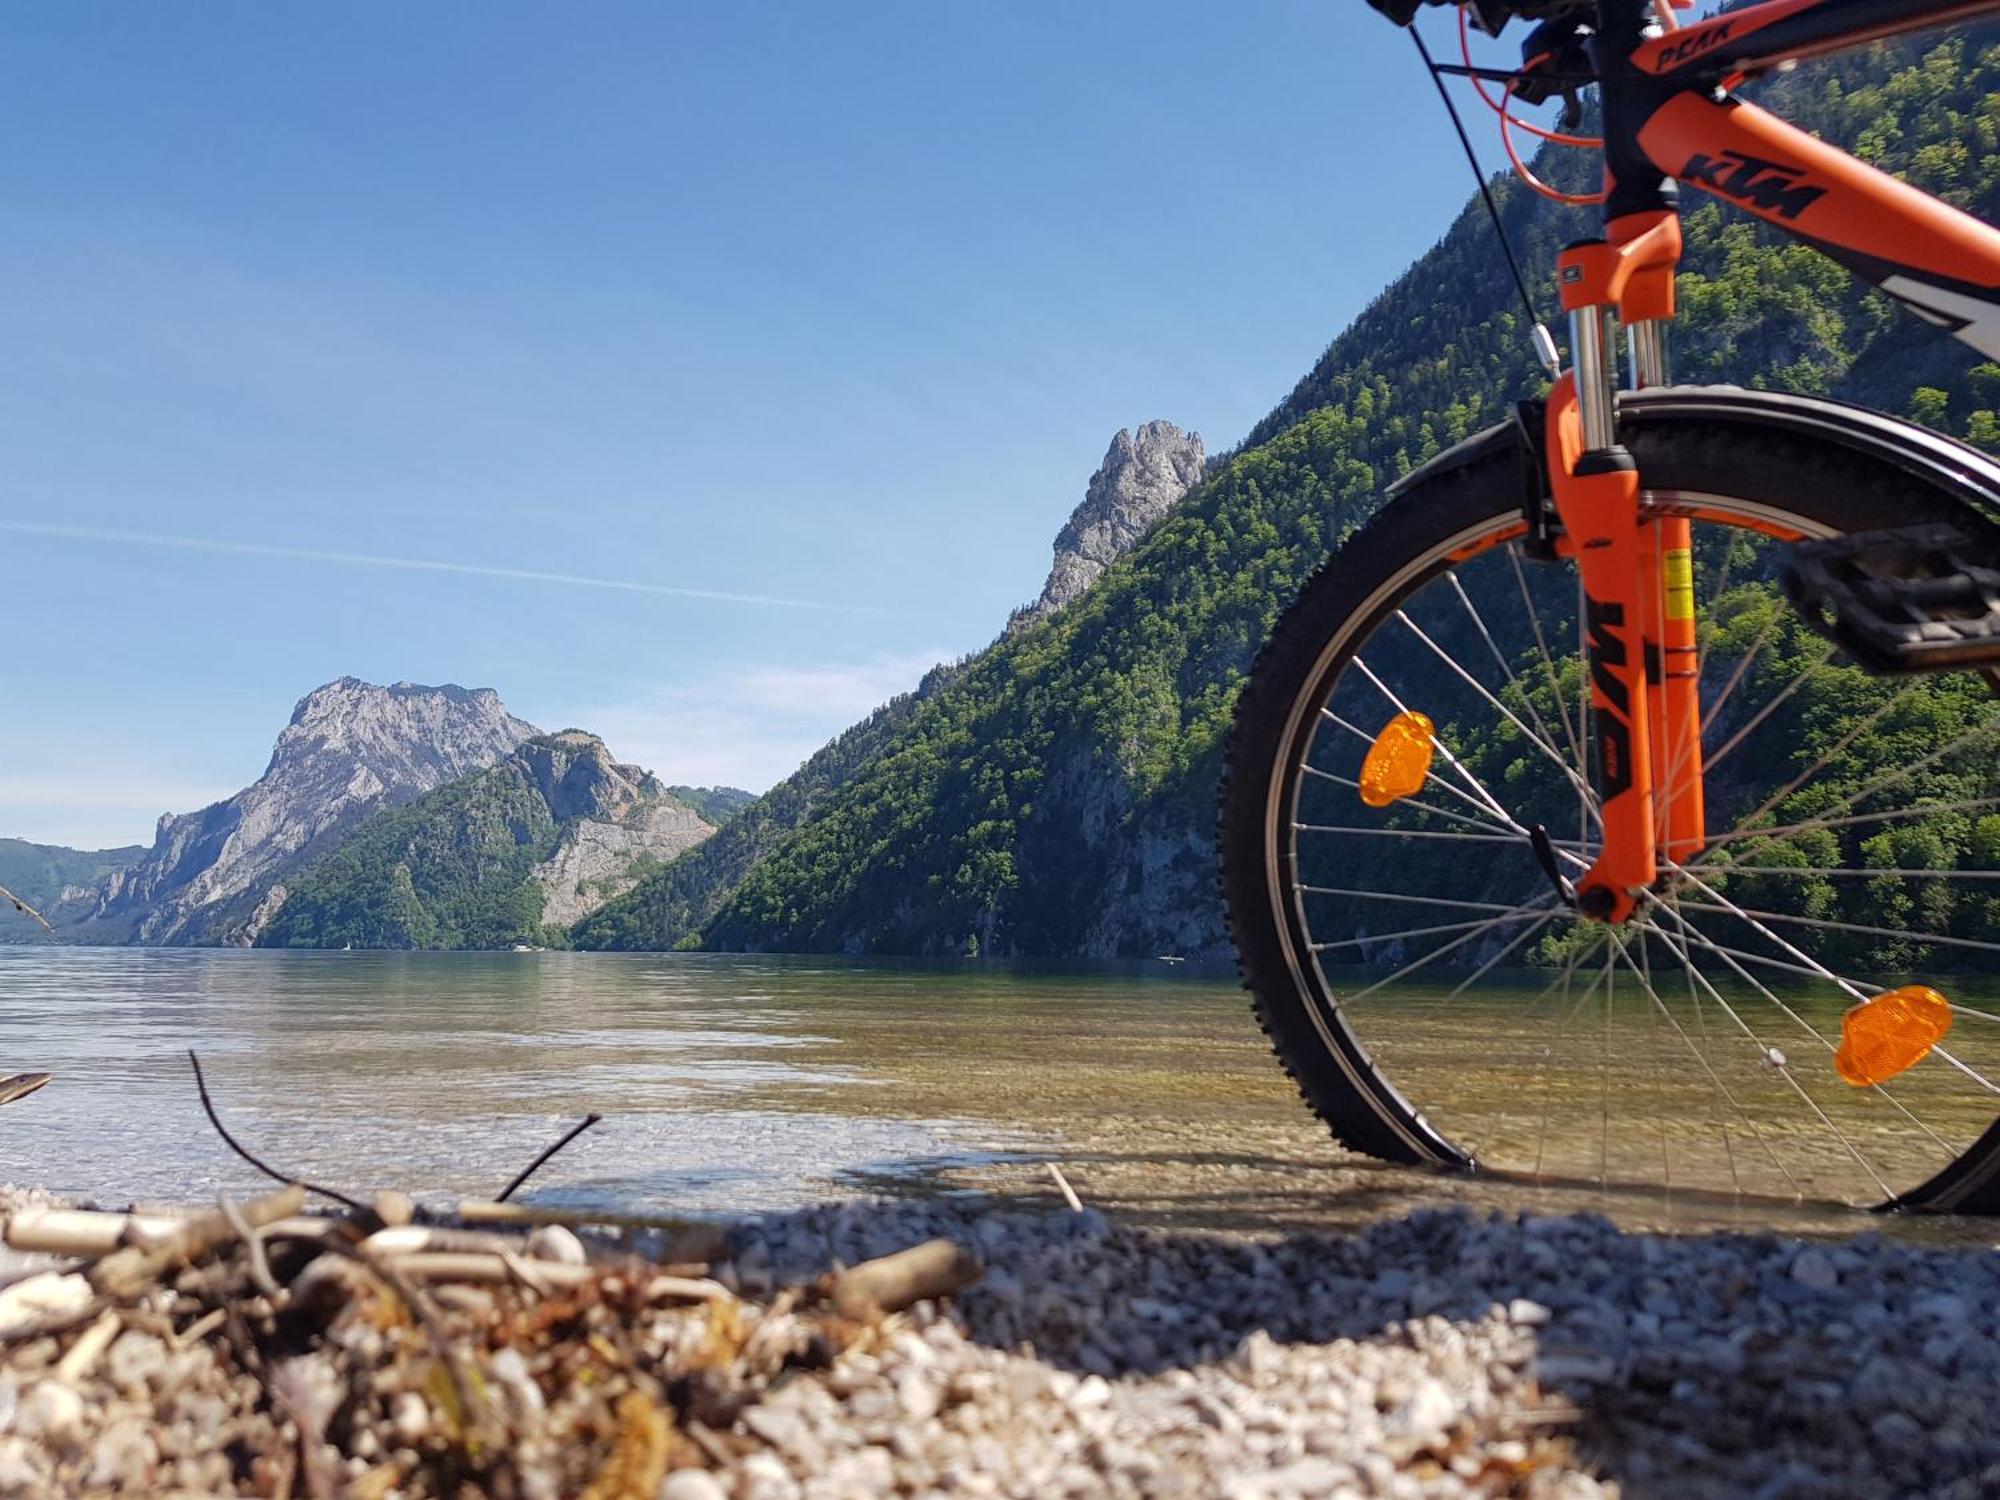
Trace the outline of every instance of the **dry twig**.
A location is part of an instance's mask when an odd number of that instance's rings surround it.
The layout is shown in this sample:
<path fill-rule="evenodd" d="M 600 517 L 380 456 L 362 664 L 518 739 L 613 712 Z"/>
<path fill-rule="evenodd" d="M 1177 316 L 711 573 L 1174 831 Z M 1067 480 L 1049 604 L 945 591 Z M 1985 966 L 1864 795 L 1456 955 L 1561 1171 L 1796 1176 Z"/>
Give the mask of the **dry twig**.
<path fill-rule="evenodd" d="M 226 1195 L 218 1195 L 218 1205 L 229 1226 L 246 1247 L 249 1277 L 258 1290 L 276 1305 L 282 1301 L 282 1292 L 272 1275 L 259 1231 L 248 1223 L 241 1212 Z"/>
<path fill-rule="evenodd" d="M 197 1055 L 191 1048 L 188 1053 L 195 1077 L 201 1102 L 209 1120 L 223 1140 L 237 1155 L 264 1174 L 281 1183 L 296 1184 L 315 1194 L 332 1199 L 358 1213 L 367 1213 L 367 1206 L 353 1198 L 331 1189 L 308 1182 L 294 1174 L 283 1173 L 264 1162 L 239 1143 L 222 1124 L 211 1099 Z"/>
<path fill-rule="evenodd" d="M 56 931 L 50 922 L 36 909 L 4 886 L 0 886 L 0 896 L 13 905 L 17 911 L 30 917 L 42 927 L 52 936 L 57 936 Z"/>
<path fill-rule="evenodd" d="M 592 1112 L 540 1154 L 503 1189 L 495 1201 L 503 1203 L 551 1158 L 563 1149 L 578 1136 L 600 1122 L 603 1117 L 599 1113 Z"/>

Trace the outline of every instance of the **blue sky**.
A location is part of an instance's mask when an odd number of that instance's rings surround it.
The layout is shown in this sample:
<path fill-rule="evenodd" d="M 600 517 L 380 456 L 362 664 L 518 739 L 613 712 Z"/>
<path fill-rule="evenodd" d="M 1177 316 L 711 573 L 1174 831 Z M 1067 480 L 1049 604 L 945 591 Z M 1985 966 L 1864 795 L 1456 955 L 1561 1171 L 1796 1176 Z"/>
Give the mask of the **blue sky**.
<path fill-rule="evenodd" d="M 147 4 L 15 8 L 0 31 L 0 204 L 0 628 L 0 833 L 86 845 L 148 840 L 159 812 L 188 810 L 252 780 L 297 698 L 336 675 L 494 686 L 516 712 L 550 729 L 577 723 L 671 779 L 762 787 L 932 661 L 982 646 L 1041 583 L 1052 539 L 1116 429 L 1161 416 L 1229 445 L 1277 400 L 1377 289 L 1436 239 L 1469 189 L 1462 159 L 1405 39 L 1357 0 L 791 4 Z"/>

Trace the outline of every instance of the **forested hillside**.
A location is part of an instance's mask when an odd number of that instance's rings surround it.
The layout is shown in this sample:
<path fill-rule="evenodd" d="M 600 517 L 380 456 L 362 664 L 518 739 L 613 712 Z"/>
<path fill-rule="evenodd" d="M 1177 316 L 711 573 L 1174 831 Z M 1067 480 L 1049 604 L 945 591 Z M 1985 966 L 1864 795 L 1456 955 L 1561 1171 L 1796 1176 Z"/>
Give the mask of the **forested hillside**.
<path fill-rule="evenodd" d="M 640 768 L 617 764 L 596 737 L 574 730 L 528 740 L 496 765 L 438 788 L 410 804 L 377 810 L 330 851 L 287 878 L 277 910 L 257 940 L 260 947 L 489 948 L 566 945 L 568 925 L 652 869 L 711 835 L 711 826 Z"/>
<path fill-rule="evenodd" d="M 712 919 L 687 911 L 710 947 L 938 953 L 1139 954 L 1219 948 L 1210 835 L 1222 744 L 1240 679 L 1277 613 L 1341 538 L 1373 510 L 1386 483 L 1541 388 L 1519 311 L 1483 215 L 1470 205 L 1446 235 L 1337 339 L 1307 377 L 1155 534 L 1067 611 L 997 645 L 908 715 L 908 722 L 749 874 Z M 1838 267 L 1699 197 L 1688 214 L 1682 321 L 1674 336 L 1676 379 L 1744 383 L 1834 395 L 1903 412 L 1992 446 L 2000 442 L 2000 372 L 1849 279 Z M 1991 220 L 2000 209 L 2000 34 L 1984 26 L 1876 48 L 1774 80 L 1759 94 L 1787 117 Z M 1548 286 L 1555 247 L 1590 230 L 1586 211 L 1553 207 L 1509 181 L 1497 188 L 1503 214 L 1535 286 Z M 635 911 L 617 933 L 620 946 L 656 946 L 681 934 Z M 1580 185 L 1587 165 L 1579 158 L 1549 168 L 1558 180 Z"/>

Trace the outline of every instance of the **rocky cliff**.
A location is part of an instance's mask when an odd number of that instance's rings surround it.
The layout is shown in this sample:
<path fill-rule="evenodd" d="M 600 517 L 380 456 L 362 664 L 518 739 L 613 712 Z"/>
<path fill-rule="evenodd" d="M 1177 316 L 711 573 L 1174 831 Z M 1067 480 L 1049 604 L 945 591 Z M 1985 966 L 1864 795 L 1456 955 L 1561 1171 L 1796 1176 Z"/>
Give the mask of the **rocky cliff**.
<path fill-rule="evenodd" d="M 535 775 L 556 821 L 563 826 L 553 853 L 530 873 L 547 894 L 540 920 L 549 927 L 567 928 L 631 888 L 641 876 L 707 839 L 716 829 L 643 768 L 614 762 L 602 741 L 576 730 L 525 745 L 517 753 Z"/>
<path fill-rule="evenodd" d="M 271 887 L 283 872 L 325 847 L 359 819 L 381 806 L 404 803 L 494 763 L 539 731 L 509 713 L 493 690 L 398 683 L 384 687 L 346 676 L 313 691 L 299 702 L 260 779 L 233 797 L 190 814 L 162 816 L 152 848 L 131 867 L 108 876 L 89 903 L 65 911 L 70 935 L 81 941 L 174 944 L 251 941 Z"/>
<path fill-rule="evenodd" d="M 1205 452 L 1201 437 L 1162 419 L 1117 432 L 1101 465 L 1089 481 L 1085 496 L 1055 540 L 1053 565 L 1039 599 L 1015 613 L 1007 625 L 1010 633 L 1067 606 L 1098 580 L 1109 566 L 1147 535 L 1204 476 Z"/>
<path fill-rule="evenodd" d="M 484 771 L 446 784 L 405 805 L 379 807 L 348 830 L 338 843 L 286 876 L 281 901 L 256 935 L 259 945 L 309 947 L 481 948 L 564 944 L 567 928 L 656 868 L 709 837 L 715 830 L 643 768 L 617 762 L 601 740 L 580 730 L 529 739 Z"/>
<path fill-rule="evenodd" d="M 659 949 L 689 944 L 767 857 L 810 822 L 821 805 L 870 768 L 927 704 L 981 658 L 932 669 L 913 693 L 899 696 L 839 736 L 768 793 L 719 817 L 695 801 L 713 821 L 729 821 L 719 836 L 637 883 L 633 889 L 576 926 L 571 937 L 577 947 Z M 1119 557 L 1142 541 L 1202 477 L 1205 459 L 1202 439 L 1158 419 L 1118 433 L 1056 541 L 1054 562 L 1040 598 L 1009 618 L 1004 639 L 1063 609 L 1084 593 Z"/>

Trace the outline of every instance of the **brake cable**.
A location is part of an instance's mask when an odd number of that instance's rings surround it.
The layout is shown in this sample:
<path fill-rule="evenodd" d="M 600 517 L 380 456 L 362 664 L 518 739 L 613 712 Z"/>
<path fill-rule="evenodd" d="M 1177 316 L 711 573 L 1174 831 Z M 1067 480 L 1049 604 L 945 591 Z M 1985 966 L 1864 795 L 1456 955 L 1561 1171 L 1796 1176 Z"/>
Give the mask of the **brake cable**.
<path fill-rule="evenodd" d="M 1490 189 L 1487 176 L 1480 164 L 1461 117 L 1430 51 L 1414 24 L 1410 34 L 1456 131 L 1532 330 L 1532 342 L 1537 357 L 1553 378 L 1561 373 L 1561 361 L 1553 336 L 1537 315 L 1533 299 Z"/>

